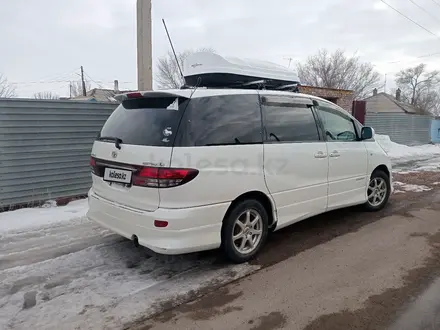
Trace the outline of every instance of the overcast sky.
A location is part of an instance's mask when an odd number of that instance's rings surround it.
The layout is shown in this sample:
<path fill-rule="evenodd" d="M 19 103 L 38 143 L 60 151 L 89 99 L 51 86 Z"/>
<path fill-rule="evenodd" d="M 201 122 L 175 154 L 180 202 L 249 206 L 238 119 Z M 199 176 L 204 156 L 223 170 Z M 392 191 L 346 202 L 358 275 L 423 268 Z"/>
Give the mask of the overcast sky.
<path fill-rule="evenodd" d="M 429 13 L 424 12 L 408 0 L 385 0 L 390 4 L 438 36 L 434 36 L 401 16 L 378 0 L 224 0 L 220 1 L 204 0 L 153 0 L 153 62 L 170 49 L 161 21 L 165 18 L 177 51 L 202 47 L 212 47 L 220 54 L 263 59 L 288 66 L 288 58 L 293 58 L 292 64 L 314 53 L 320 48 L 334 49 L 341 48 L 350 53 L 356 52 L 366 61 L 371 61 L 382 74 L 388 73 L 388 87 L 392 87 L 392 75 L 400 69 L 423 62 L 428 64 L 430 69 L 440 69 L 440 0 L 413 0 Z M 16 85 L 18 96 L 29 97 L 35 92 L 52 91 L 62 96 L 68 96 L 68 81 L 78 79 L 79 67 L 83 65 L 88 78 L 108 88 L 112 88 L 112 80 L 119 79 L 121 89 L 136 89 L 136 0 L 0 0 L 0 72 Z M 439 52 L 436 56 L 421 58 L 416 57 Z"/>

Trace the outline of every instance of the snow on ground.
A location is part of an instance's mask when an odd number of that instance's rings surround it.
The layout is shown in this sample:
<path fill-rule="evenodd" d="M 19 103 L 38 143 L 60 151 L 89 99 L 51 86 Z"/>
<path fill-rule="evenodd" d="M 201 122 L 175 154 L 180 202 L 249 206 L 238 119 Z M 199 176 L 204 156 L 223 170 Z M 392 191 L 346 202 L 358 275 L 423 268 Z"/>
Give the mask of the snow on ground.
<path fill-rule="evenodd" d="M 7 212 L 0 213 L 0 233 L 8 231 L 14 231 L 58 223 L 68 221 L 79 218 L 84 217 L 88 209 L 87 199 L 74 201 L 65 206 L 57 207 L 54 202 L 49 202 L 38 208 L 25 208 Z"/>
<path fill-rule="evenodd" d="M 408 146 L 396 143 L 392 141 L 389 136 L 376 134 L 375 139 L 388 154 L 391 159 L 424 159 L 428 159 L 440 155 L 440 146 L 431 144 L 418 146 Z"/>
<path fill-rule="evenodd" d="M 404 160 L 406 159 L 395 159 L 392 161 L 393 169 L 393 173 L 407 174 L 426 171 L 431 172 L 440 172 L 440 156 L 435 156 L 428 159 L 424 158 L 420 159 Z"/>
<path fill-rule="evenodd" d="M 0 329 L 45 329 L 119 329 L 136 319 L 150 315 L 161 308 L 164 302 L 170 307 L 201 289 L 224 284 L 249 274 L 260 267 L 247 264 L 239 265 L 225 265 L 218 261 L 218 252 L 211 252 L 178 256 L 153 256 L 144 249 L 134 247 L 132 242 L 102 228 L 84 217 L 87 207 L 87 201 L 76 201 L 66 206 L 17 210 L 0 214 Z"/>
<path fill-rule="evenodd" d="M 429 191 L 433 189 L 427 186 L 423 185 L 421 185 L 409 184 L 396 181 L 393 184 L 395 189 L 395 193 L 410 192 L 418 192 Z"/>

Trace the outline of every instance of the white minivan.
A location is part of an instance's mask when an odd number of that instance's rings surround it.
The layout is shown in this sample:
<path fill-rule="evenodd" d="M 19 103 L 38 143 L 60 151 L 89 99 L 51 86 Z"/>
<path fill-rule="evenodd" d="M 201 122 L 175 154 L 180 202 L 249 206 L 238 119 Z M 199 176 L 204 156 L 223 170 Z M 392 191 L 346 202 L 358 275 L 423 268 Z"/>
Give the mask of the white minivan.
<path fill-rule="evenodd" d="M 90 163 L 93 181 L 89 194 L 89 218 L 116 233 L 160 254 L 180 254 L 211 249 L 221 248 L 230 260 L 238 263 L 250 260 L 261 250 L 269 233 L 310 217 L 335 209 L 361 204 L 369 211 L 381 210 L 386 204 L 392 190 L 391 165 L 386 153 L 374 139 L 374 129 L 364 127 L 342 108 L 326 100 L 317 97 L 286 91 L 244 88 L 198 88 L 130 93 L 119 96 L 121 103 L 108 119 L 94 143 Z"/>

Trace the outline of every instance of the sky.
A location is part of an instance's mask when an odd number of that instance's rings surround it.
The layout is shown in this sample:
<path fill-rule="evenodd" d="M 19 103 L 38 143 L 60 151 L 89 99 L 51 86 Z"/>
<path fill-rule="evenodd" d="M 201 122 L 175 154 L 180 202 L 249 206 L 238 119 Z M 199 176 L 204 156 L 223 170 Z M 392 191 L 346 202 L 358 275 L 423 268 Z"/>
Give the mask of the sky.
<path fill-rule="evenodd" d="M 387 88 L 391 90 L 395 73 L 404 68 L 422 63 L 428 64 L 428 69 L 440 69 L 440 0 L 385 0 L 391 5 L 431 32 L 429 32 L 406 19 L 379 0 L 312 0 L 308 1 L 290 0 L 152 0 L 153 71 L 157 58 L 167 53 L 170 48 L 161 20 L 165 19 L 175 47 L 177 51 L 207 47 L 213 48 L 218 54 L 267 60 L 287 66 L 291 57 L 291 67 L 323 48 L 330 50 L 343 49 L 348 54 L 357 54 L 364 61 L 372 62 L 383 77 L 387 76 Z M 18 97 L 32 97 L 34 93 L 50 91 L 61 96 L 69 96 L 69 81 L 78 80 L 81 65 L 93 87 L 101 86 L 112 89 L 114 80 L 118 78 L 120 89 L 137 89 L 136 58 L 136 0 L 0 0 L 0 72 L 15 86 Z M 417 57 L 435 53 L 439 54 L 421 58 Z"/>

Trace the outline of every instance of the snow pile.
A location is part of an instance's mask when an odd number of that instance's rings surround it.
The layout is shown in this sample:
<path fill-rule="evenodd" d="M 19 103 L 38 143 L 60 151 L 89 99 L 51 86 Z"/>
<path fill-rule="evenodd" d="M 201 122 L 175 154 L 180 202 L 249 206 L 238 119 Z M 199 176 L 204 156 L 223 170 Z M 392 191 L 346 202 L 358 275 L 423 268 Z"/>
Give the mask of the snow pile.
<path fill-rule="evenodd" d="M 25 229 L 44 226 L 72 220 L 84 217 L 88 209 L 87 199 L 74 201 L 65 206 L 61 206 L 57 207 L 55 203 L 47 203 L 39 208 L 27 208 L 6 212 L 0 213 L 0 232 L 16 231 Z"/>
<path fill-rule="evenodd" d="M 395 193 L 408 192 L 418 192 L 429 191 L 433 189 L 429 187 L 424 185 L 420 185 L 410 184 L 399 182 L 396 181 L 395 183 L 394 181 Z"/>
<path fill-rule="evenodd" d="M 434 145 L 408 146 L 396 143 L 392 141 L 388 135 L 382 135 L 376 134 L 375 139 L 380 145 L 387 153 L 392 159 L 413 158 L 417 158 L 424 157 L 429 158 L 436 155 L 440 155 L 440 146 Z"/>

